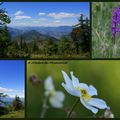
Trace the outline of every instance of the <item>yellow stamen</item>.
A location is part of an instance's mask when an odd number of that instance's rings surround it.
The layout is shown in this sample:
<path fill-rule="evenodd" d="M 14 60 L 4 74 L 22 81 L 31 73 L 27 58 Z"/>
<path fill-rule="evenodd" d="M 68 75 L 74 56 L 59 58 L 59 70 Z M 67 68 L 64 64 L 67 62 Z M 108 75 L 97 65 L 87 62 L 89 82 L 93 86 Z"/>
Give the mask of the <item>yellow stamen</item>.
<path fill-rule="evenodd" d="M 91 97 L 88 92 L 84 89 L 83 90 L 80 86 L 76 88 L 78 89 L 76 90 L 79 90 L 81 94 L 81 97 L 85 99 L 86 100 L 90 100 L 91 98 Z"/>
<path fill-rule="evenodd" d="M 91 99 L 91 97 L 88 92 L 84 89 L 79 90 L 81 91 L 81 95 L 84 99 L 89 100 Z"/>

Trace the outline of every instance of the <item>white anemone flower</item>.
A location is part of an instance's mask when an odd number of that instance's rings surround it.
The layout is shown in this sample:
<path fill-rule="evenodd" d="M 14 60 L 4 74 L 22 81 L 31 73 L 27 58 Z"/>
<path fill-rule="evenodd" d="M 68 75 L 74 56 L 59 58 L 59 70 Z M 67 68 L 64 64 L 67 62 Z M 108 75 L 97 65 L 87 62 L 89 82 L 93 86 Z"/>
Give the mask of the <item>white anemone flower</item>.
<path fill-rule="evenodd" d="M 65 98 L 65 97 L 64 93 L 60 91 L 56 91 L 54 87 L 52 78 L 50 77 L 48 77 L 45 81 L 44 83 L 45 87 L 46 92 L 45 90 L 45 96 L 48 97 L 50 103 L 52 107 L 57 108 L 62 108 L 63 106 L 63 102 Z"/>
<path fill-rule="evenodd" d="M 97 91 L 95 87 L 91 85 L 89 87 L 88 85 L 84 83 L 80 83 L 78 79 L 79 78 L 76 78 L 73 74 L 73 72 L 70 72 L 71 76 L 72 79 L 70 79 L 68 75 L 63 71 L 62 72 L 63 75 L 65 82 L 66 83 L 62 83 L 62 85 L 67 92 L 72 95 L 78 97 L 80 97 L 80 101 L 86 108 L 90 110 L 95 114 L 98 112 L 98 109 L 106 109 L 110 108 L 106 105 L 105 101 L 101 100 L 103 99 L 94 98 L 91 96 L 97 95 Z"/>

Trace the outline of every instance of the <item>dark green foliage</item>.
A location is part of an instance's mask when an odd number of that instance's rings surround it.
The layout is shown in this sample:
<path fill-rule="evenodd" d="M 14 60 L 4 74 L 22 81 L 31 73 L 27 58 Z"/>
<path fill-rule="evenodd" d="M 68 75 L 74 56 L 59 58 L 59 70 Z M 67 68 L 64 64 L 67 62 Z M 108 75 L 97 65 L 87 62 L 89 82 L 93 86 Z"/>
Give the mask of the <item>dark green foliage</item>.
<path fill-rule="evenodd" d="M 3 93 L 0 93 L 0 107 L 2 104 L 6 104 L 5 103 L 2 99 L 6 97 L 7 97 L 7 95 Z"/>
<path fill-rule="evenodd" d="M 56 54 L 57 52 L 57 44 L 51 39 L 50 39 L 46 41 L 44 45 L 44 50 L 45 54 L 50 56 Z"/>
<path fill-rule="evenodd" d="M 48 39 L 57 40 L 57 39 L 51 36 L 44 34 L 42 34 L 35 30 L 30 30 L 26 31 L 22 33 L 19 33 L 21 34 L 14 37 L 13 36 L 13 40 L 16 40 L 21 39 L 21 35 L 23 39 L 28 43 L 29 43 L 35 40 L 35 41 L 39 41 L 43 40 L 46 41 Z"/>
<path fill-rule="evenodd" d="M 8 48 L 7 56 L 15 58 L 28 58 L 29 57 L 28 50 L 28 46 L 26 42 L 25 41 L 21 35 L 19 41 L 15 40 L 16 41 L 11 41 L 11 43 L 9 47 Z"/>
<path fill-rule="evenodd" d="M 11 22 L 9 16 L 8 16 L 6 11 L 4 10 L 6 9 L 0 9 L 0 26 L 7 24 L 9 24 Z"/>
<path fill-rule="evenodd" d="M 8 113 L 9 112 L 7 108 L 8 107 L 2 106 L 6 104 L 6 102 L 4 102 L 3 98 L 7 97 L 8 96 L 3 93 L 0 93 L 0 115 L 3 115 Z"/>
<path fill-rule="evenodd" d="M 89 28 L 84 28 L 84 32 L 86 29 L 86 33 L 85 34 L 81 28 L 79 29 L 77 29 L 79 28 L 73 30 L 73 32 L 72 37 L 68 35 L 69 36 L 65 36 L 58 40 L 52 39 L 53 38 L 42 39 L 38 40 L 37 37 L 33 39 L 31 38 L 29 42 L 28 43 L 28 39 L 26 42 L 26 37 L 23 36 L 17 37 L 13 40 L 12 41 L 12 45 L 11 45 L 14 49 L 13 51 L 17 51 L 17 55 L 15 55 L 15 52 L 13 52 L 13 57 L 25 57 L 24 55 L 28 55 L 26 56 L 31 57 L 35 55 L 41 55 L 45 57 L 45 56 L 49 57 L 50 56 L 70 56 L 75 55 L 80 53 L 79 52 L 80 52 L 84 54 L 85 52 L 89 52 L 89 47 L 88 45 L 90 44 L 88 35 L 87 30 Z M 76 37 L 76 39 L 77 41 L 79 37 L 80 39 L 79 43 L 78 45 L 77 43 L 78 47 L 76 47 L 76 44 L 74 44 L 78 41 L 75 42 L 75 39 L 74 40 L 71 38 L 74 38 Z M 78 53 L 76 53 L 76 48 L 79 48 L 78 49 Z M 79 32 L 76 35 L 76 30 Z M 22 52 L 23 54 L 23 56 L 21 56 L 21 54 Z M 75 35 L 74 33 L 75 31 Z M 18 42 L 15 42 L 16 41 Z M 16 46 L 18 47 L 15 47 Z"/>
<path fill-rule="evenodd" d="M 35 39 L 32 43 L 31 53 L 32 51 L 32 53 L 36 53 L 39 49 L 37 43 L 37 41 Z"/>
<path fill-rule="evenodd" d="M 72 48 L 71 44 L 72 46 L 72 42 L 68 39 L 64 37 L 60 40 L 58 48 L 59 49 L 59 53 L 62 54 L 69 54 L 72 49 L 70 48 Z"/>
<path fill-rule="evenodd" d="M 83 15 L 81 15 L 79 19 L 79 24 L 75 25 L 71 33 L 71 36 L 73 40 L 74 45 L 76 50 L 76 54 L 80 54 L 79 53 L 81 49 L 83 52 L 89 52 L 90 50 L 90 32 L 89 21 L 87 17 L 85 19 Z"/>
<path fill-rule="evenodd" d="M 0 33 L 0 54 L 1 58 L 2 56 L 6 56 L 7 50 L 8 52 L 8 47 L 10 44 L 10 37 L 7 29 L 7 25 L 6 27 L 5 25 L 4 30 L 2 33 L 1 35 Z"/>
<path fill-rule="evenodd" d="M 21 50 L 25 49 L 24 48 L 24 44 L 22 34 L 20 37 L 20 45 L 19 45 Z"/>
<path fill-rule="evenodd" d="M 14 100 L 13 101 L 12 106 L 13 104 L 13 109 L 16 111 L 22 109 L 23 108 L 23 104 L 19 97 L 20 96 L 16 96 Z"/>
<path fill-rule="evenodd" d="M 25 53 L 28 53 L 28 47 L 26 42 L 25 41 L 24 39 L 23 49 L 24 48 Z"/>
<path fill-rule="evenodd" d="M 10 19 L 8 15 L 7 16 L 7 12 L 3 9 L 0 9 L 0 57 L 4 57 L 3 56 L 5 57 L 8 50 L 8 47 L 10 43 L 10 37 L 6 24 L 9 24 L 10 23 Z"/>
<path fill-rule="evenodd" d="M 8 114 L 9 112 L 8 108 L 3 106 L 0 106 L 0 115 Z"/>
<path fill-rule="evenodd" d="M 14 110 L 13 106 L 12 105 L 8 105 L 10 106 L 7 106 L 9 112 L 13 112 Z"/>

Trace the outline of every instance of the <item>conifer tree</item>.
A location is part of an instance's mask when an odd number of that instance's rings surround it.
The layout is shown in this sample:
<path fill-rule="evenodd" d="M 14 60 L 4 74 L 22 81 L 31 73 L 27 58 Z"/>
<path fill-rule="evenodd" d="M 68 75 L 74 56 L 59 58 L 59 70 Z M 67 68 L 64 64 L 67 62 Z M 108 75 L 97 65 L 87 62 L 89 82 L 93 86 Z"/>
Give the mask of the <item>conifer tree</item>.
<path fill-rule="evenodd" d="M 39 50 L 37 43 L 37 41 L 35 40 L 33 41 L 32 52 L 34 53 Z"/>
<path fill-rule="evenodd" d="M 90 49 L 90 34 L 89 21 L 88 17 L 85 18 L 83 14 L 81 14 L 79 20 L 78 18 L 79 23 L 73 27 L 73 29 L 71 33 L 71 36 L 73 40 L 74 45 L 76 50 L 76 54 L 79 54 L 80 49 L 84 52 L 88 52 Z"/>
<path fill-rule="evenodd" d="M 3 97 L 4 98 L 8 96 L 3 93 L 0 93 L 0 107 L 3 103 L 4 104 L 6 103 L 3 101 Z"/>
<path fill-rule="evenodd" d="M 10 41 L 10 38 L 9 33 L 7 28 L 7 24 L 11 23 L 10 22 L 10 19 L 7 13 L 4 9 L 0 8 L 0 58 L 1 57 L 7 56 L 6 55 Z M 0 7 L 1 7 L 2 2 L 1 4 L 0 2 Z"/>
<path fill-rule="evenodd" d="M 16 111 L 22 109 L 23 108 L 23 104 L 19 97 L 20 96 L 15 96 L 15 99 L 14 99 L 12 104 L 15 111 L 16 109 Z"/>

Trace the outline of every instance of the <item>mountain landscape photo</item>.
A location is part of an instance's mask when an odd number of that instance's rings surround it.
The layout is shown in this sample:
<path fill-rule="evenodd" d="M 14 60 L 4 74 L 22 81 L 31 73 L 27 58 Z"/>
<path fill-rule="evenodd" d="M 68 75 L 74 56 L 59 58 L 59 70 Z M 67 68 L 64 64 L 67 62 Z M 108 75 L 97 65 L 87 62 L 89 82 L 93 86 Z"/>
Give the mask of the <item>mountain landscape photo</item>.
<path fill-rule="evenodd" d="M 0 82 L 0 118 L 24 118 L 25 110 L 25 100 L 24 83 L 24 61 L 20 60 L 1 60 L 0 63 L 1 68 L 0 71 L 1 75 Z"/>
<path fill-rule="evenodd" d="M 90 54 L 90 33 L 89 12 L 89 3 L 79 2 L 81 3 L 73 2 L 75 3 L 67 2 L 65 3 L 61 2 L 57 3 L 43 2 L 44 3 L 38 2 L 29 3 L 17 2 L 19 3 L 14 2 L 10 3 L 8 2 L 4 2 L 4 3 L 0 5 L 1 12 L 0 15 L 4 15 L 5 19 L 0 18 L 1 25 L 0 42 L 0 50 L 1 52 L 0 57 L 19 58 L 88 58 Z M 67 6 L 71 6 L 71 8 L 69 7 Z"/>

